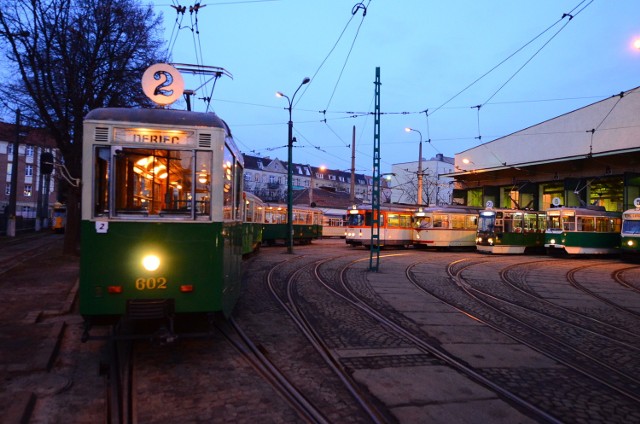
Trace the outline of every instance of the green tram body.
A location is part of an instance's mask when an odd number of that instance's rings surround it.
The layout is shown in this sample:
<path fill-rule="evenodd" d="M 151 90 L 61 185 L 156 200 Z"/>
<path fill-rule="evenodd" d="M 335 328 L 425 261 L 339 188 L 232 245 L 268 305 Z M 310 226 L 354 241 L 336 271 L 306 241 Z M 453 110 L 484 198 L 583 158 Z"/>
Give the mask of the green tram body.
<path fill-rule="evenodd" d="M 621 241 L 621 212 L 608 212 L 600 207 L 590 207 L 584 208 L 560 206 L 547 210 L 547 229 L 545 235 L 545 247 L 548 254 L 566 253 L 570 255 L 619 254 Z"/>
<path fill-rule="evenodd" d="M 309 207 L 299 206 L 294 206 L 292 214 L 293 218 L 293 244 L 310 244 L 312 240 L 322 238 L 323 233 L 322 226 L 323 214 L 321 210 Z M 287 206 L 278 204 L 265 204 L 265 216 L 263 228 L 263 243 L 269 245 L 274 245 L 278 243 L 288 244 Z"/>
<path fill-rule="evenodd" d="M 620 246 L 621 258 L 628 260 L 637 260 L 640 256 L 640 208 L 636 207 L 635 209 L 630 209 L 622 213 L 622 224 Z"/>
<path fill-rule="evenodd" d="M 103 108 L 91 111 L 84 120 L 80 279 L 79 288 L 80 313 L 85 318 L 87 333 L 90 326 L 115 323 L 123 317 L 133 319 L 169 320 L 172 326 L 175 315 L 197 313 L 230 315 L 240 295 L 244 230 L 242 199 L 242 158 L 225 123 L 214 114 L 164 109 Z M 159 261 L 145 270 L 143 256 L 153 254 Z"/>
<path fill-rule="evenodd" d="M 546 224 L 544 212 L 525 210 L 488 208 L 480 212 L 476 240 L 476 248 L 478 252 L 484 253 L 505 254 L 544 253 L 545 226 Z"/>
<path fill-rule="evenodd" d="M 249 192 L 244 192 L 244 203 L 245 207 L 242 238 L 243 236 L 243 255 L 247 255 L 256 252 L 260 247 L 263 241 L 264 204 L 260 198 Z"/>

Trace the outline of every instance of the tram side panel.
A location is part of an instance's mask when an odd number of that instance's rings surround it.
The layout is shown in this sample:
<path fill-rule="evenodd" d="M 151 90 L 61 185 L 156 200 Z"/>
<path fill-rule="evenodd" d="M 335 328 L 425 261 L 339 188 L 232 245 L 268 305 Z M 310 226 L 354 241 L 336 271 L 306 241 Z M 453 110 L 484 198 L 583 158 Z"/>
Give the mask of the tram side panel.
<path fill-rule="evenodd" d="M 591 255 L 611 255 L 620 253 L 621 235 L 621 213 L 609 212 L 597 207 L 583 208 L 561 206 L 547 210 L 547 229 L 545 235 L 545 247 L 548 254 Z"/>

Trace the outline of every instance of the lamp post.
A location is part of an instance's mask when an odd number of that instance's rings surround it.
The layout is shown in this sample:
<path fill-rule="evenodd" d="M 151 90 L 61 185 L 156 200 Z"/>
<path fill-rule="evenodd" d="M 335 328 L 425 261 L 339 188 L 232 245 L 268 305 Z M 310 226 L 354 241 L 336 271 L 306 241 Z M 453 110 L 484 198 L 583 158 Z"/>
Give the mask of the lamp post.
<path fill-rule="evenodd" d="M 418 178 L 417 197 L 417 204 L 422 206 L 423 182 L 422 156 L 422 146 L 423 144 L 422 139 L 422 135 L 420 131 L 408 127 L 404 129 L 407 132 L 416 132 L 420 135 L 419 154 L 418 169 L 417 174 Z"/>
<path fill-rule="evenodd" d="M 288 190 L 287 203 L 287 230 L 288 234 L 287 253 L 293 253 L 293 185 L 292 153 L 293 141 L 293 133 L 292 110 L 293 101 L 297 93 L 302 86 L 310 82 L 310 78 L 305 77 L 290 98 L 281 92 L 276 92 L 276 96 L 286 98 L 288 102 L 288 111 L 289 115 L 288 128 L 288 163 L 287 186 Z"/>

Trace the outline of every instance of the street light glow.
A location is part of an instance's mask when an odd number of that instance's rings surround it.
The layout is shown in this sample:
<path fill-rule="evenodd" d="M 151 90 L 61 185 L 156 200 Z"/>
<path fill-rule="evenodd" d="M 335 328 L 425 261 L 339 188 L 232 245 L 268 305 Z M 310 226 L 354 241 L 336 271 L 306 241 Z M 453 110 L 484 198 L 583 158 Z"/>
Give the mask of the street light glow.
<path fill-rule="evenodd" d="M 633 43 L 633 47 L 638 50 L 640 50 L 640 38 L 636 38 Z"/>

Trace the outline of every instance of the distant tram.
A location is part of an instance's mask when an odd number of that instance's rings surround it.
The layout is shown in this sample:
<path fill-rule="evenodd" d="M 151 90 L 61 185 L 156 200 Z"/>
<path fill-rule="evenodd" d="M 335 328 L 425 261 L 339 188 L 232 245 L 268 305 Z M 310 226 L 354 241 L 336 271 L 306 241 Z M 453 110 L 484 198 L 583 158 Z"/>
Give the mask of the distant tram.
<path fill-rule="evenodd" d="M 65 231 L 66 223 L 66 206 L 59 203 L 56 203 L 53 208 L 52 221 L 52 225 L 51 227 L 54 232 L 58 233 L 62 233 Z"/>
<path fill-rule="evenodd" d="M 334 209 L 324 209 L 322 225 L 322 238 L 333 237 L 346 238 L 347 223 L 345 211 L 341 209 L 340 210 Z"/>
<path fill-rule="evenodd" d="M 316 208 L 305 206 L 294 206 L 292 211 L 293 223 L 293 243 L 304 244 L 309 244 L 314 239 L 318 239 L 322 237 L 322 211 Z M 287 229 L 287 205 L 283 204 L 270 204 L 265 204 L 263 235 L 263 243 L 270 245 L 274 245 L 279 242 L 288 244 Z"/>
<path fill-rule="evenodd" d="M 547 227 L 545 237 L 545 247 L 548 254 L 563 253 L 574 255 L 581 254 L 619 254 L 621 239 L 621 212 L 608 212 L 602 207 L 593 206 L 585 207 L 575 207 L 559 206 L 547 210 Z M 555 198 L 554 203 L 559 203 Z"/>
<path fill-rule="evenodd" d="M 413 210 L 409 208 L 389 205 L 380 205 L 379 236 L 379 243 L 380 247 L 388 246 L 405 247 L 412 245 L 412 237 L 413 227 L 412 222 Z M 360 205 L 348 210 L 346 244 L 353 246 L 360 246 L 371 247 L 371 233 L 372 223 L 375 216 L 373 211 L 371 205 Z"/>
<path fill-rule="evenodd" d="M 243 255 L 249 254 L 258 250 L 262 243 L 263 239 L 263 232 L 265 209 L 264 203 L 260 198 L 249 192 L 244 192 L 244 212 L 243 235 Z"/>
<path fill-rule="evenodd" d="M 488 203 L 486 209 L 480 212 L 476 242 L 477 251 L 482 253 L 505 254 L 520 254 L 537 252 L 544 253 L 544 245 L 546 221 L 544 212 L 527 210 L 493 208 L 492 203 Z"/>
<path fill-rule="evenodd" d="M 479 208 L 462 206 L 446 206 L 440 207 L 419 208 L 413 215 L 413 243 L 415 247 L 432 247 L 439 248 L 462 247 L 475 247 L 476 234 L 478 223 L 478 216 Z"/>
<path fill-rule="evenodd" d="M 636 198 L 634 201 L 635 208 L 623 212 L 622 217 L 621 242 L 620 248 L 622 259 L 635 259 L 640 257 L 640 198 Z"/>

